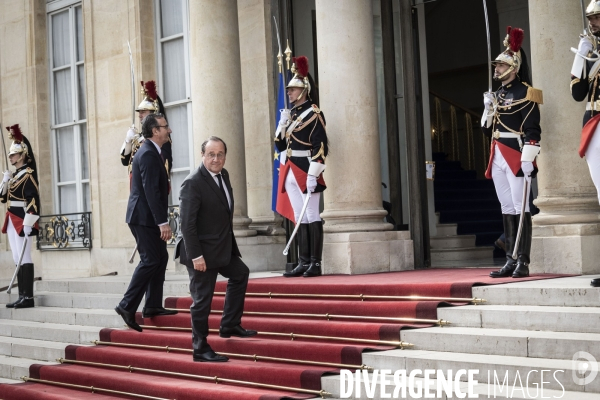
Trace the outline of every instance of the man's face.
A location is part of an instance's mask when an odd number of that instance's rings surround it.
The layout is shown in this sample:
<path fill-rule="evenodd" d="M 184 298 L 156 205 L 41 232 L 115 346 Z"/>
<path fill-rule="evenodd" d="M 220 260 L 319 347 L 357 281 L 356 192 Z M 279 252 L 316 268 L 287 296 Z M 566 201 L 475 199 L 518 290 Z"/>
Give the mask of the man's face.
<path fill-rule="evenodd" d="M 9 155 L 9 160 L 11 164 L 12 165 L 18 168 L 20 166 L 23 156 L 23 154 L 21 153 L 17 153 Z"/>
<path fill-rule="evenodd" d="M 169 141 L 169 136 L 172 131 L 168 125 L 167 121 L 163 118 L 156 118 L 159 125 L 153 129 L 153 135 L 152 139 L 160 146 Z"/>
<path fill-rule="evenodd" d="M 496 63 L 495 66 L 494 79 L 499 80 L 500 80 L 500 76 L 502 76 L 510 67 L 508 64 L 504 63 Z M 510 80 L 514 78 L 516 74 L 517 73 L 513 70 L 506 76 L 502 78 L 502 81 Z"/>
<path fill-rule="evenodd" d="M 300 95 L 304 89 L 295 87 L 291 87 L 287 89 L 287 94 L 291 103 L 295 103 L 302 99 L 304 97 L 303 95 L 300 99 Z"/>
<path fill-rule="evenodd" d="M 209 171 L 215 174 L 220 173 L 224 166 L 226 160 L 226 156 L 224 144 L 219 141 L 212 141 L 212 140 L 207 143 L 205 147 L 205 151 L 202 155 L 203 164 Z"/>
<path fill-rule="evenodd" d="M 151 111 L 147 110 L 140 110 L 142 111 L 138 111 L 138 114 L 140 123 L 141 125 L 145 117 L 151 113 Z"/>
<path fill-rule="evenodd" d="M 596 14 L 588 17 L 590 31 L 595 35 L 599 33 L 600 33 L 600 14 Z"/>

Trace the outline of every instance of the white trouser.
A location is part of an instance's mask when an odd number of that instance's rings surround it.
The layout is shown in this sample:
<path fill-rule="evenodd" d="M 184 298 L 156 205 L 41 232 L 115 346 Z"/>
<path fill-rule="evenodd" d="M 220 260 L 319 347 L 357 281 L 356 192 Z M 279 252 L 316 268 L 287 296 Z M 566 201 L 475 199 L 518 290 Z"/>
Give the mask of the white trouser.
<path fill-rule="evenodd" d="M 513 173 L 497 145 L 496 147 L 492 166 L 492 176 L 498 198 L 501 204 L 502 214 L 517 215 L 521 214 L 523 194 L 524 177 L 516 177 Z M 525 204 L 525 212 L 529 212 L 529 204 Z"/>
<path fill-rule="evenodd" d="M 9 242 L 12 252 L 13 256 L 14 264 L 17 265 L 23 245 L 24 237 L 19 236 L 9 216 L 7 230 L 7 234 Z M 22 264 L 29 264 L 33 263 L 31 257 L 31 245 L 33 241 L 33 237 L 28 237 L 26 248 L 22 260 Z"/>
<path fill-rule="evenodd" d="M 594 133 L 592 138 L 586 151 L 585 156 L 590 172 L 592 180 L 597 190 L 597 194 L 600 202 L 600 124 Z"/>
<path fill-rule="evenodd" d="M 292 205 L 296 221 L 299 219 L 306 195 L 300 189 L 294 175 L 292 170 L 289 170 L 286 177 L 285 184 L 285 189 Z M 320 198 L 320 193 L 312 193 L 305 213 L 301 222 L 299 223 L 309 223 L 321 221 L 319 210 Z"/>

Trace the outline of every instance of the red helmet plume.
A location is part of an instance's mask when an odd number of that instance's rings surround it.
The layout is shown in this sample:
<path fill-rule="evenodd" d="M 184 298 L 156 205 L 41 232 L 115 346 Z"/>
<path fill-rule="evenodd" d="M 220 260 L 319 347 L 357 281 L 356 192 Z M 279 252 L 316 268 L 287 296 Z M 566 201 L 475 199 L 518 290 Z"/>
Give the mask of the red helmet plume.
<path fill-rule="evenodd" d="M 157 92 L 156 82 L 152 80 L 151 80 L 144 83 L 142 80 L 142 83 L 146 96 L 150 98 L 152 101 L 156 100 L 158 95 Z"/>
<path fill-rule="evenodd" d="M 21 130 L 19 126 L 19 124 L 16 124 L 12 126 L 9 126 L 6 128 L 9 132 L 9 139 L 19 143 L 23 141 L 23 135 Z"/>
<path fill-rule="evenodd" d="M 309 68 L 308 59 L 306 56 L 300 56 L 298 57 L 293 57 L 293 61 L 296 66 L 297 74 L 303 77 L 307 77 L 308 75 Z"/>
<path fill-rule="evenodd" d="M 514 28 L 508 27 L 507 32 L 509 36 L 509 48 L 513 53 L 517 53 L 521 48 L 524 38 L 524 31 L 519 28 Z"/>

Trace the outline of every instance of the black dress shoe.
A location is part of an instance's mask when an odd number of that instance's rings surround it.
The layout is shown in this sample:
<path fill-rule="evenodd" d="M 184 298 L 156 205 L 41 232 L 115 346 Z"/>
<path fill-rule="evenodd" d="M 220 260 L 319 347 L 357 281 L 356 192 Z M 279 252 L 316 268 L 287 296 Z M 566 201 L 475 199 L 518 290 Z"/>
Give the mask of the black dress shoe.
<path fill-rule="evenodd" d="M 33 308 L 34 306 L 34 299 L 32 298 L 23 298 L 21 301 L 16 303 L 13 308 L 17 309 L 26 308 Z"/>
<path fill-rule="evenodd" d="M 285 277 L 299 277 L 303 275 L 306 271 L 309 268 L 310 264 L 305 264 L 299 263 L 293 270 L 289 272 L 286 272 L 282 275 Z"/>
<path fill-rule="evenodd" d="M 590 283 L 591 286 L 594 287 L 600 287 L 600 278 L 594 278 L 596 279 L 592 279 L 592 281 Z M 8 305 L 7 306 L 8 308 Z"/>
<path fill-rule="evenodd" d="M 232 328 L 220 327 L 219 332 L 219 336 L 224 338 L 228 338 L 232 336 L 243 337 L 249 337 L 257 335 L 257 331 L 253 330 L 247 330 L 241 327 L 241 325 L 238 325 Z"/>
<path fill-rule="evenodd" d="M 321 264 L 318 260 L 317 262 L 313 262 L 311 263 L 309 268 L 304 272 L 303 277 L 312 277 L 321 276 L 322 274 L 321 268 Z"/>
<path fill-rule="evenodd" d="M 139 332 L 142 332 L 142 328 L 140 326 L 135 320 L 135 313 L 131 313 L 127 311 L 118 305 L 115 308 L 115 310 L 123 319 L 127 326 Z"/>
<path fill-rule="evenodd" d="M 516 268 L 516 262 L 509 260 L 508 260 L 504 266 L 499 270 L 490 272 L 489 276 L 492 278 L 500 278 L 511 277 L 513 274 Z"/>
<path fill-rule="evenodd" d="M 151 318 L 155 316 L 170 315 L 174 315 L 178 313 L 178 311 L 174 310 L 168 310 L 162 307 L 158 307 L 160 308 L 143 308 L 142 313 L 143 318 Z"/>
<path fill-rule="evenodd" d="M 13 302 L 12 303 L 8 303 L 6 304 L 6 308 L 14 308 L 16 304 L 20 303 L 24 298 L 23 296 L 19 296 L 19 298 Z"/>
<path fill-rule="evenodd" d="M 529 277 L 529 273 L 528 264 L 522 263 L 519 262 L 515 270 L 512 275 L 512 278 L 520 278 Z"/>
<path fill-rule="evenodd" d="M 198 353 L 194 352 L 193 355 L 193 361 L 198 362 L 225 362 L 229 360 L 226 356 L 219 355 L 216 353 L 211 349 L 203 353 Z"/>

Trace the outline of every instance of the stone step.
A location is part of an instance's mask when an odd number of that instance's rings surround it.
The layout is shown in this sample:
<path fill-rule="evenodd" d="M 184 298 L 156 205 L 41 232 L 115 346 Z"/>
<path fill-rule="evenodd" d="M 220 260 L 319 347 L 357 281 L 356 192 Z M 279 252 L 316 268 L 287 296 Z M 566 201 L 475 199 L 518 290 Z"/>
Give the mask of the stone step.
<path fill-rule="evenodd" d="M 453 224 L 449 223 L 441 224 L 438 223 L 436 226 L 436 231 L 437 233 L 436 237 L 450 236 L 454 236 L 457 235 L 457 224 Z M 438 218 L 439 220 L 439 216 L 438 214 Z"/>
<path fill-rule="evenodd" d="M 18 380 L 23 376 L 29 376 L 29 369 L 30 365 L 35 364 L 41 364 L 45 365 L 58 364 L 55 362 L 49 362 L 26 358 L 11 357 L 0 355 L 0 378 Z"/>
<path fill-rule="evenodd" d="M 477 395 L 482 399 L 550 399 L 573 400 L 598 400 L 598 394 L 572 391 L 545 389 L 528 388 L 523 385 L 523 390 L 517 385 L 513 391 L 512 381 L 509 387 L 491 384 L 478 384 L 473 386 L 473 393 Z M 359 378 L 361 389 L 360 397 L 354 388 L 348 398 L 348 393 L 344 393 L 346 399 L 365 400 L 377 400 L 393 398 L 413 399 L 434 398 L 440 400 L 453 400 L 457 398 L 469 398 L 467 382 L 461 382 L 459 386 L 461 397 L 455 396 L 457 392 L 453 391 L 454 396 L 449 398 L 443 390 L 437 395 L 437 379 L 430 380 L 430 396 L 426 398 L 424 393 L 425 382 L 424 378 L 416 378 L 412 388 L 407 387 L 406 392 L 399 391 L 398 396 L 394 397 L 395 385 L 392 378 L 385 377 L 391 381 L 382 394 L 380 382 L 376 384 L 373 395 L 366 394 L 364 380 Z M 322 389 L 331 393 L 335 396 L 341 396 L 341 375 L 328 375 L 321 378 Z M 369 386 L 372 382 L 373 375 L 372 372 L 369 376 Z M 344 390 L 349 390 L 346 386 Z"/>
<path fill-rule="evenodd" d="M 4 378 L 0 378 L 0 384 L 12 384 L 21 383 L 24 381 L 20 380 L 8 379 Z"/>
<path fill-rule="evenodd" d="M 35 291 L 37 292 L 86 293 L 123 295 L 128 288 L 131 276 L 112 276 L 108 277 L 103 277 L 85 278 L 69 280 L 48 280 L 36 282 Z M 187 277 L 182 275 L 168 275 L 169 279 L 164 282 L 164 296 L 181 296 L 189 294 L 189 282 Z"/>
<path fill-rule="evenodd" d="M 405 329 L 401 331 L 401 340 L 414 344 L 414 350 L 447 351 L 462 353 L 486 354 L 521 357 L 560 359 L 571 359 L 577 351 L 584 351 L 593 355 L 596 359 L 600 360 L 600 333 L 558 332 L 522 330 L 450 327 L 433 327 L 422 329 Z"/>
<path fill-rule="evenodd" d="M 482 246 L 480 247 L 468 247 L 444 249 L 431 249 L 431 260 L 432 264 L 439 262 L 457 261 L 478 260 L 488 260 L 491 262 L 493 258 L 493 246 Z"/>
<path fill-rule="evenodd" d="M 551 331 L 558 332 L 600 333 L 600 307 L 565 307 L 543 306 L 481 305 L 477 306 L 466 306 L 447 308 L 438 308 L 438 318 L 450 321 L 451 326 L 486 328 Z"/>
<path fill-rule="evenodd" d="M 25 339 L 12 337 L 0 336 L 0 355 L 44 361 L 54 361 L 65 356 L 65 348 L 71 343 L 49 341 L 43 340 Z"/>
<path fill-rule="evenodd" d="M 0 336 L 4 336 L 18 338 L 43 340 L 76 344 L 88 344 L 93 340 L 99 340 L 99 333 L 102 327 L 59 324 L 17 320 L 0 319 Z"/>
<path fill-rule="evenodd" d="M 600 277 L 600 275 L 588 275 L 571 277 L 512 283 L 508 284 L 473 287 L 473 296 L 486 299 L 489 305 L 527 305 L 550 306 L 587 307 L 595 307 L 600 306 L 600 288 L 594 288 L 590 286 L 590 279 Z"/>
<path fill-rule="evenodd" d="M 451 370 L 455 372 L 462 369 L 480 371 L 474 374 L 474 379 L 481 383 L 493 383 L 496 378 L 500 383 L 507 377 L 511 385 L 520 379 L 523 386 L 540 386 L 543 379 L 545 388 L 559 391 L 594 392 L 598 398 L 600 391 L 600 379 L 594 379 L 591 383 L 581 386 L 573 381 L 574 365 L 571 359 L 565 360 L 559 360 L 525 357 L 502 356 L 498 355 L 442 352 L 419 350 L 392 350 L 382 352 L 364 353 L 362 360 L 364 364 L 372 366 L 377 369 L 387 369 L 393 371 L 400 369 L 411 371 L 415 369 Z M 595 368 L 600 367 L 599 363 L 595 362 Z M 464 381 L 468 378 L 464 376 L 460 379 Z"/>
<path fill-rule="evenodd" d="M 44 307 L 33 307 L 35 308 L 19 309 L 0 308 L 0 319 L 4 319 L 41 322 L 60 324 L 115 328 L 125 326 L 122 318 L 113 310 L 86 309 L 76 308 Z"/>
<path fill-rule="evenodd" d="M 434 237 L 430 238 L 431 248 L 434 249 L 439 249 L 462 248 L 475 247 L 476 235 L 464 235 L 456 236 L 448 236 Z"/>
<path fill-rule="evenodd" d="M 88 293 L 53 292 L 35 292 L 35 306 L 69 308 L 94 309 L 114 310 L 115 306 L 122 300 L 124 294 L 110 294 Z M 140 312 L 143 307 L 143 300 L 138 309 Z"/>

